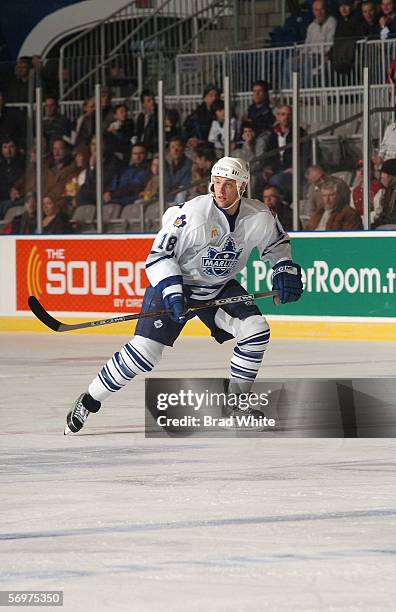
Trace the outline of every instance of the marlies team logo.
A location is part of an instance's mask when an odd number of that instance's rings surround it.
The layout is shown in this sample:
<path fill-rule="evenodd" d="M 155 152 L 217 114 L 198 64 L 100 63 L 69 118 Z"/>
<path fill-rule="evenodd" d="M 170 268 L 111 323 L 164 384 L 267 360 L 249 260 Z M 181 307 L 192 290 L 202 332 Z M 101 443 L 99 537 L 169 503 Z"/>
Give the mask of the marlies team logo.
<path fill-rule="evenodd" d="M 202 267 L 204 272 L 210 276 L 223 277 L 227 276 L 235 267 L 239 259 L 243 249 L 238 250 L 233 239 L 229 238 L 222 249 L 216 249 L 215 247 L 211 247 L 208 249 L 208 253 L 206 257 L 202 257 Z"/>
<path fill-rule="evenodd" d="M 180 228 L 184 227 L 187 223 L 185 214 L 180 215 L 182 216 L 177 217 L 174 223 L 174 227 Z"/>

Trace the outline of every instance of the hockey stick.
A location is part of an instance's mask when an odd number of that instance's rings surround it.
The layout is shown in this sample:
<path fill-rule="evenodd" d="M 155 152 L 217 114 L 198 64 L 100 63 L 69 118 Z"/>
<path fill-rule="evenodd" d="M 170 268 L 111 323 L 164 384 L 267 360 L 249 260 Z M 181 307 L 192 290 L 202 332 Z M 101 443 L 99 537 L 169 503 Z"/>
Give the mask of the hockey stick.
<path fill-rule="evenodd" d="M 126 315 L 122 315 L 114 318 L 98 320 L 74 324 L 66 324 L 59 321 L 50 315 L 35 296 L 28 297 L 28 304 L 30 309 L 37 318 L 45 325 L 55 332 L 61 332 L 94 327 L 138 319 L 142 318 L 157 317 L 170 314 L 168 310 L 164 310 Z M 188 305 L 185 314 L 187 315 L 199 310 L 212 307 L 219 307 L 230 304 L 235 303 L 252 301 L 256 299 L 271 297 L 277 298 L 279 294 L 278 290 L 258 293 L 216 299 L 197 305 Z"/>

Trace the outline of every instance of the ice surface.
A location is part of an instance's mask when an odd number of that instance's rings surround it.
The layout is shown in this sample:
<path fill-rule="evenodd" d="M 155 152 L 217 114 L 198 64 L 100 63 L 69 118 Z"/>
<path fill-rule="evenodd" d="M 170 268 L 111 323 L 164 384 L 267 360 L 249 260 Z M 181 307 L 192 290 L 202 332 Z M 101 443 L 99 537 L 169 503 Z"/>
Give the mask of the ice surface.
<path fill-rule="evenodd" d="M 137 380 L 110 399 L 99 414 L 90 417 L 82 433 L 74 437 L 62 436 L 66 412 L 77 395 L 84 390 L 98 368 L 126 339 L 113 336 L 84 336 L 76 334 L 0 334 L 1 434 L 0 589 L 64 589 L 64 611 L 237 612 L 269 610 L 282 611 L 378 611 L 395 609 L 396 524 L 395 444 L 393 439 L 144 439 L 143 379 Z M 330 377 L 395 376 L 396 369 L 395 344 L 274 340 L 260 373 L 261 377 Z M 231 345 L 219 346 L 209 339 L 183 339 L 165 354 L 155 376 L 226 376 Z"/>

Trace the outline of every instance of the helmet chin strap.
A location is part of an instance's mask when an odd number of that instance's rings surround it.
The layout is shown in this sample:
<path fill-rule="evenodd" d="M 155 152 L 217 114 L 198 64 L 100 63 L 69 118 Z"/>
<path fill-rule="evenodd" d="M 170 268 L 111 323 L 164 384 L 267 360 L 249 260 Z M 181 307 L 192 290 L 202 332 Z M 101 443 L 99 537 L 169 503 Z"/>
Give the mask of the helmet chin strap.
<path fill-rule="evenodd" d="M 240 199 L 239 195 L 232 204 L 227 207 L 221 207 L 222 210 L 226 211 L 234 207 L 236 203 L 240 200 Z"/>

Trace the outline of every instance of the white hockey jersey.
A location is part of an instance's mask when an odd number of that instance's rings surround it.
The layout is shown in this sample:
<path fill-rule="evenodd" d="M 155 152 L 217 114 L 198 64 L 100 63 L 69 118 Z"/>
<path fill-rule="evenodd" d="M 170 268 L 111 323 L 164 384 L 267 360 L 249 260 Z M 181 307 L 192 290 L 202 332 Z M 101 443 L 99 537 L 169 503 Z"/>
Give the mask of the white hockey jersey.
<path fill-rule="evenodd" d="M 146 272 L 151 285 L 155 287 L 167 278 L 179 275 L 183 276 L 183 283 L 191 289 L 191 298 L 206 300 L 215 298 L 225 284 L 244 268 L 253 248 L 257 246 L 262 259 L 270 262 L 271 266 L 282 260 L 291 259 L 289 237 L 267 207 L 257 200 L 242 198 L 237 215 L 232 217 L 221 210 L 215 203 L 212 194 L 194 198 L 180 206 L 168 208 L 163 217 L 163 225 L 156 238 L 146 262 Z"/>

